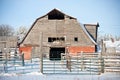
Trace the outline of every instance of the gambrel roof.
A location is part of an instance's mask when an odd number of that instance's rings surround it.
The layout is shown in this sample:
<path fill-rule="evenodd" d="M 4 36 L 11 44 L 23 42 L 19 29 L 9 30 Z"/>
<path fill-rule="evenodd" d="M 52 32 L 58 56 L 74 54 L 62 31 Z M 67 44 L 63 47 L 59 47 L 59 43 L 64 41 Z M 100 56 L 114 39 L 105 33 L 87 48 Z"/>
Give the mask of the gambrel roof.
<path fill-rule="evenodd" d="M 94 44 L 97 45 L 97 41 L 96 43 L 95 41 L 90 35 L 83 24 L 81 22 L 80 25 L 85 33 Z M 96 24 L 97 28 L 99 25 L 100 24 Z M 94 23 L 94 25 L 95 25 L 95 24 Z"/>
<path fill-rule="evenodd" d="M 54 18 L 60 19 L 61 18 L 65 18 L 62 16 L 65 16 L 71 19 L 73 19 L 77 20 L 77 19 L 71 16 L 67 15 L 66 14 L 62 12 L 57 9 L 54 9 L 52 10 L 46 14 L 36 19 L 35 21 L 27 33 L 23 39 L 20 44 L 23 43 L 23 42 L 31 30 L 38 20 L 47 16 L 51 19 Z M 93 38 L 92 38 L 88 32 L 85 27 L 85 25 L 93 25 L 91 24 L 83 24 L 79 23 L 80 25 L 80 26 L 89 39 L 96 45 L 97 45 L 97 44 Z M 100 25 L 98 24 L 93 24 L 97 27 Z M 54 16 L 53 17 L 53 15 L 54 15 Z"/>
<path fill-rule="evenodd" d="M 66 14 L 55 8 L 55 9 L 52 10 L 46 14 L 38 18 L 39 19 L 44 17 L 48 15 L 52 15 L 56 16 L 59 15 L 57 16 L 64 15 L 72 19 L 77 19 L 73 17 Z"/>

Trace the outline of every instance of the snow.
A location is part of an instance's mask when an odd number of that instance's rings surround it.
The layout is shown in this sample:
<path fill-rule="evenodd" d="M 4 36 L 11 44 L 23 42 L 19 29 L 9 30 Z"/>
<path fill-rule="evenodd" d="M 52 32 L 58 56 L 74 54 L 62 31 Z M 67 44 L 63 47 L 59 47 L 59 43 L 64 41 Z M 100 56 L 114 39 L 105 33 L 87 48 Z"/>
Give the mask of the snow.
<path fill-rule="evenodd" d="M 120 41 L 114 41 L 116 42 L 108 41 L 104 41 L 104 42 L 106 45 L 106 47 L 119 47 L 120 43 Z"/>
<path fill-rule="evenodd" d="M 116 41 L 112 42 L 111 40 L 107 41 L 104 41 L 106 48 L 113 47 L 116 49 L 116 52 L 120 52 L 120 41 Z"/>
<path fill-rule="evenodd" d="M 15 73 L 1 73 L 0 76 L 17 76 L 17 74 Z"/>
<path fill-rule="evenodd" d="M 81 22 L 80 25 L 81 27 L 85 33 L 90 39 L 93 43 L 97 45 L 97 44 L 89 34 L 86 30 L 83 24 Z"/>
<path fill-rule="evenodd" d="M 17 74 L 13 73 L 11 74 L 5 73 L 7 74 L 0 75 L 0 80 L 28 80 L 26 79 L 31 80 L 119 80 L 120 78 L 120 74 L 115 74 L 111 73 L 113 74 L 109 73 L 105 73 L 101 75 L 72 75 L 68 74 L 70 75 L 66 74 L 57 74 L 51 75 L 53 74 L 48 75 L 45 75 L 41 73 L 37 72 L 33 72 L 31 73 L 27 74 L 29 73 L 25 74 Z"/>
<path fill-rule="evenodd" d="M 24 74 L 26 75 L 44 75 L 42 73 L 38 72 L 31 72 L 29 73 Z"/>

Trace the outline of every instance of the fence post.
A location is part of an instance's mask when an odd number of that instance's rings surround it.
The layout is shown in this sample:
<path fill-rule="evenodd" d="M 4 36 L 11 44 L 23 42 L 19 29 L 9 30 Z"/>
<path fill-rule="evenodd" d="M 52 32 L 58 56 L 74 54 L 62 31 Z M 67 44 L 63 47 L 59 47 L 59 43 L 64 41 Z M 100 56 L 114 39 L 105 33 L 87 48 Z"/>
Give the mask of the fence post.
<path fill-rule="evenodd" d="M 101 58 L 101 72 L 104 73 L 104 58 Z"/>
<path fill-rule="evenodd" d="M 0 51 L 0 61 L 2 61 L 2 51 Z"/>
<path fill-rule="evenodd" d="M 104 66 L 105 68 L 104 63 L 105 65 L 104 60 L 104 56 L 106 55 L 106 51 L 105 46 L 103 39 L 101 40 L 102 44 L 102 49 L 100 57 L 101 59 L 101 73 L 104 73 Z"/>
<path fill-rule="evenodd" d="M 41 31 L 40 35 L 41 34 L 39 38 L 40 40 L 39 41 L 40 47 L 39 45 L 40 50 L 39 48 L 40 52 L 40 72 L 43 73 L 43 54 L 42 50 L 43 44 L 42 46 L 43 42 L 42 44 L 43 38 L 43 33 Z"/>
<path fill-rule="evenodd" d="M 81 52 L 81 71 L 85 70 L 84 69 L 84 54 L 85 53 Z"/>
<path fill-rule="evenodd" d="M 23 52 L 21 56 L 22 58 L 22 66 L 24 66 L 25 65 L 24 60 L 24 54 Z"/>
<path fill-rule="evenodd" d="M 67 55 L 67 67 L 70 71 L 71 73 L 71 59 L 70 55 Z"/>
<path fill-rule="evenodd" d="M 9 71 L 7 71 L 7 67 L 8 57 L 7 59 L 8 55 L 7 57 L 7 51 L 5 54 L 5 58 L 4 69 L 5 73 Z"/>

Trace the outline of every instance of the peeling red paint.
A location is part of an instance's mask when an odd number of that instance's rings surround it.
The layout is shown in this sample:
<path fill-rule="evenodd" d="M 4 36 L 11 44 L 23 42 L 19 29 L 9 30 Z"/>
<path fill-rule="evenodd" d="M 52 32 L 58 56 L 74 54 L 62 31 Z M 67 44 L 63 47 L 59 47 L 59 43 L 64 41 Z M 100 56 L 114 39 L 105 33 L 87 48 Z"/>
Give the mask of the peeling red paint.
<path fill-rule="evenodd" d="M 31 59 L 31 57 L 32 47 L 20 47 L 19 50 L 21 52 L 24 53 L 24 59 L 27 60 Z M 20 54 L 21 54 L 22 53 L 20 53 Z"/>
<path fill-rule="evenodd" d="M 68 47 L 68 52 L 71 54 L 76 55 L 76 54 L 81 52 L 86 53 L 91 53 L 95 52 L 95 47 L 91 46 L 72 46 Z"/>

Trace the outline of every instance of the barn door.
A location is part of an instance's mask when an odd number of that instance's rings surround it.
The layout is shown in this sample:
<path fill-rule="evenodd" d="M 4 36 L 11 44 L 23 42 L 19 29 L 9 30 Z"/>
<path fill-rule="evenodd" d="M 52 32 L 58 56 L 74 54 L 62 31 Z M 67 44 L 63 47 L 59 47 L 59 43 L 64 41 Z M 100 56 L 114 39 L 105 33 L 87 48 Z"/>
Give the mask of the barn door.
<path fill-rule="evenodd" d="M 49 53 L 50 60 L 61 60 L 61 53 L 65 53 L 65 48 L 51 48 L 50 51 L 50 55 Z"/>

